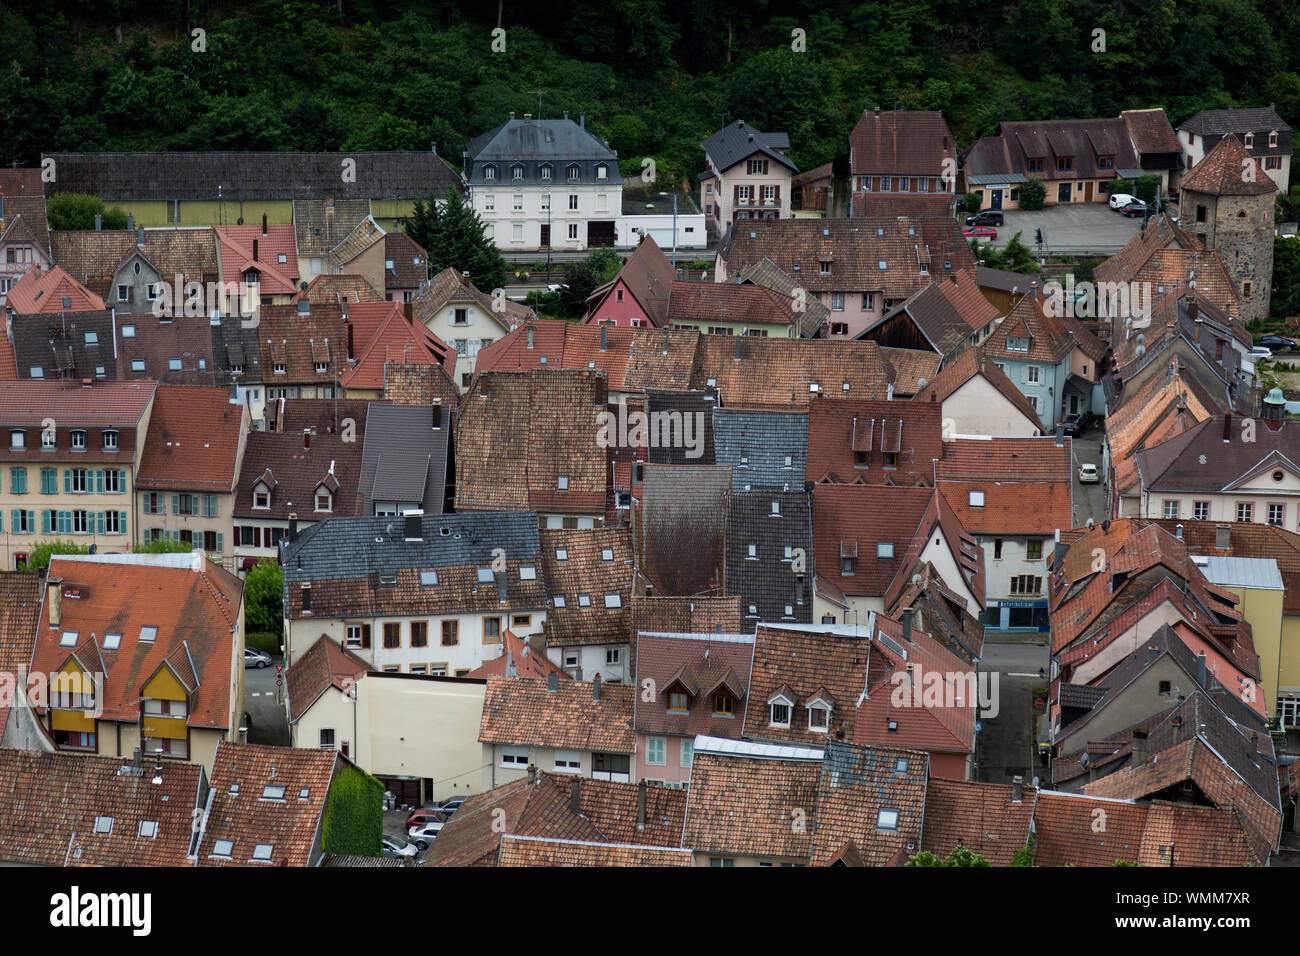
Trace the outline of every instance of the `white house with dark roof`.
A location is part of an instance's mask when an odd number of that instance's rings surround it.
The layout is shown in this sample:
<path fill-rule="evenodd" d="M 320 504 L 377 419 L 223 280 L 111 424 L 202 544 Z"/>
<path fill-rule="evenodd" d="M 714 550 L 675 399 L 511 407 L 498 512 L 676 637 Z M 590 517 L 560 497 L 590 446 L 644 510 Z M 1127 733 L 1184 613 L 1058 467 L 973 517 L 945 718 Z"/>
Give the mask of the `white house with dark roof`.
<path fill-rule="evenodd" d="M 1242 140 L 1248 154 L 1259 159 L 1264 170 L 1284 195 L 1288 191 L 1292 149 L 1291 127 L 1281 118 L 1271 105 L 1266 108 L 1203 110 L 1185 121 L 1177 127 L 1177 138 L 1183 149 L 1187 173 L 1201 162 L 1225 135 L 1234 134 Z"/>
<path fill-rule="evenodd" d="M 791 181 L 798 168 L 784 153 L 789 147 L 789 137 L 785 132 L 765 133 L 737 119 L 702 142 L 706 160 L 706 170 L 699 175 L 701 207 L 705 210 L 707 224 L 721 238 L 735 221 L 747 219 L 782 219 L 791 217 Z"/>
<path fill-rule="evenodd" d="M 484 225 L 486 233 L 503 250 L 546 250 L 582 251 L 591 247 L 614 246 L 617 220 L 622 211 L 622 182 L 615 150 L 585 128 L 585 115 L 575 124 L 566 113 L 562 119 L 540 120 L 527 113 L 519 120 L 512 111 L 507 122 L 469 141 L 464 154 L 464 176 L 468 185 L 472 207 Z"/>

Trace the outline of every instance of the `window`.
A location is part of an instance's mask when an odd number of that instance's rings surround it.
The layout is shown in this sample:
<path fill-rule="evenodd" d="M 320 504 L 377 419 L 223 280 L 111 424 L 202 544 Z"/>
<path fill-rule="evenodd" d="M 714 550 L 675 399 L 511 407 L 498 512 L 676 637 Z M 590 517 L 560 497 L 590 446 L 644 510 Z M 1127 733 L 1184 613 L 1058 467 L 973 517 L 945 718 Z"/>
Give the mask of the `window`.
<path fill-rule="evenodd" d="M 589 594 L 583 594 L 579 594 L 579 606 L 583 608 L 592 606 Z"/>
<path fill-rule="evenodd" d="M 1036 595 L 1041 593 L 1042 583 L 1042 576 L 1028 575 L 1018 575 L 1012 577 L 1010 581 L 1010 591 L 1012 595 Z"/>
<path fill-rule="evenodd" d="M 41 468 L 41 494 L 57 494 L 57 470 L 52 468 Z"/>
<path fill-rule="evenodd" d="M 10 446 L 11 450 L 21 450 L 25 449 L 25 431 L 20 429 L 14 429 L 10 431 Z"/>
<path fill-rule="evenodd" d="M 426 647 L 428 643 L 428 626 L 427 622 L 410 622 L 410 647 Z"/>
<path fill-rule="evenodd" d="M 731 695 L 725 692 L 718 692 L 714 697 L 714 716 L 734 716 L 734 700 Z"/>
<path fill-rule="evenodd" d="M 140 820 L 138 830 L 138 838 L 152 839 L 156 838 L 158 831 L 158 821 Z"/>
<path fill-rule="evenodd" d="M 881 807 L 878 812 L 877 825 L 877 829 L 889 830 L 893 831 L 897 830 L 899 811 L 896 809 Z"/>
<path fill-rule="evenodd" d="M 1031 384 L 1039 384 L 1040 380 L 1039 375 L 1039 367 L 1031 365 L 1026 367 L 1026 372 L 1027 382 Z"/>
<path fill-rule="evenodd" d="M 1264 163 L 1264 168 L 1267 170 L 1280 170 L 1282 167 L 1281 156 L 1270 156 L 1265 158 Z"/>
<path fill-rule="evenodd" d="M 790 703 L 782 699 L 769 705 L 770 711 L 770 725 L 777 727 L 790 727 Z"/>
<path fill-rule="evenodd" d="M 568 490 L 569 486 L 569 479 L 567 475 L 561 475 L 557 477 L 557 490 Z"/>
<path fill-rule="evenodd" d="M 720 857 L 709 857 L 709 867 L 725 868 L 730 867 L 734 868 L 735 864 L 734 860 Z"/>
<path fill-rule="evenodd" d="M 816 732 L 824 732 L 828 729 L 829 723 L 829 708 L 821 704 L 814 704 L 809 706 L 808 711 L 808 730 Z"/>
<path fill-rule="evenodd" d="M 693 760 L 693 749 L 694 739 L 689 737 L 680 738 L 680 765 L 684 768 L 688 768 L 692 766 Z"/>
<path fill-rule="evenodd" d="M 1035 539 L 1029 540 L 1026 544 L 1026 560 L 1034 561 L 1042 558 L 1043 541 Z"/>
<path fill-rule="evenodd" d="M 1002 557 L 1002 551 L 1003 539 L 999 538 L 995 538 L 994 543 L 994 558 L 1000 560 Z"/>
<path fill-rule="evenodd" d="M 894 555 L 894 544 L 891 542 L 879 542 L 877 545 L 877 559 L 893 559 Z"/>
<path fill-rule="evenodd" d="M 1238 502 L 1236 508 L 1236 520 L 1239 522 L 1249 522 L 1253 521 L 1253 503 L 1248 503 Z"/>
<path fill-rule="evenodd" d="M 251 861 L 262 862 L 271 862 L 274 844 L 260 843 L 255 846 Z"/>
<path fill-rule="evenodd" d="M 1072 169 L 1072 157 L 1058 157 L 1057 162 L 1057 171 L 1068 171 Z"/>
<path fill-rule="evenodd" d="M 442 646 L 455 646 L 459 644 L 458 631 L 459 622 L 455 620 L 441 622 L 441 642 Z"/>
<path fill-rule="evenodd" d="M 606 665 L 615 665 L 620 663 L 621 657 L 621 650 L 618 648 L 608 648 L 606 651 Z"/>
<path fill-rule="evenodd" d="M 362 631 L 363 625 L 359 624 L 347 624 L 345 630 L 346 646 L 349 648 L 358 648 L 362 647 Z"/>
<path fill-rule="evenodd" d="M 502 767 L 523 769 L 527 767 L 529 763 L 528 752 L 526 748 L 510 747 L 502 748 L 501 761 Z"/>
<path fill-rule="evenodd" d="M 666 739 L 662 737 L 647 737 L 646 764 L 654 766 L 662 766 L 666 764 Z"/>
<path fill-rule="evenodd" d="M 604 595 L 604 601 L 606 609 L 621 608 L 621 598 L 619 594 L 615 593 L 609 593 Z"/>
<path fill-rule="evenodd" d="M 831 293 L 831 303 L 833 311 L 844 311 L 844 293 L 840 292 Z"/>
<path fill-rule="evenodd" d="M 887 260 L 882 259 L 878 261 L 878 267 L 879 271 L 887 271 Z"/>
<path fill-rule="evenodd" d="M 686 693 L 682 691 L 674 691 L 669 694 L 668 710 L 675 712 L 688 712 L 688 697 Z"/>
<path fill-rule="evenodd" d="M 1193 504 L 1193 517 L 1197 520 L 1208 520 L 1209 516 L 1209 501 L 1195 501 Z"/>
<path fill-rule="evenodd" d="M 856 558 L 852 556 L 848 556 L 842 555 L 840 559 L 841 565 L 841 575 L 855 575 Z"/>
<path fill-rule="evenodd" d="M 576 194 L 568 194 L 568 209 L 571 211 L 577 211 L 579 208 L 579 196 Z"/>
<path fill-rule="evenodd" d="M 279 801 L 283 801 L 285 797 L 286 787 L 282 785 L 265 785 L 260 799 L 264 800 Z"/>
<path fill-rule="evenodd" d="M 1173 519 L 1177 518 L 1179 514 L 1180 501 L 1176 500 L 1163 500 L 1163 517 Z"/>
<path fill-rule="evenodd" d="M 524 614 L 522 615 L 513 615 L 511 627 L 517 629 L 529 629 L 531 626 L 531 615 Z"/>
<path fill-rule="evenodd" d="M 1270 503 L 1268 506 L 1268 524 L 1278 526 L 1284 526 L 1285 520 L 1285 504 L 1278 504 Z"/>
<path fill-rule="evenodd" d="M 383 624 L 384 630 L 384 647 L 388 649 L 400 648 L 400 622 L 387 622 Z"/>
<path fill-rule="evenodd" d="M 73 430 L 70 434 L 71 449 L 74 451 L 85 451 L 87 446 L 87 433 L 83 430 Z"/>
<path fill-rule="evenodd" d="M 581 756 L 578 751 L 566 750 L 555 750 L 554 767 L 555 771 L 560 772 L 581 772 Z"/>
<path fill-rule="evenodd" d="M 1172 686 L 1171 681 L 1163 680 L 1159 682 L 1159 695 L 1164 696 L 1169 696 L 1172 692 Z"/>
<path fill-rule="evenodd" d="M 566 600 L 564 596 L 558 594 L 553 597 L 554 606 L 557 608 L 566 608 Z"/>

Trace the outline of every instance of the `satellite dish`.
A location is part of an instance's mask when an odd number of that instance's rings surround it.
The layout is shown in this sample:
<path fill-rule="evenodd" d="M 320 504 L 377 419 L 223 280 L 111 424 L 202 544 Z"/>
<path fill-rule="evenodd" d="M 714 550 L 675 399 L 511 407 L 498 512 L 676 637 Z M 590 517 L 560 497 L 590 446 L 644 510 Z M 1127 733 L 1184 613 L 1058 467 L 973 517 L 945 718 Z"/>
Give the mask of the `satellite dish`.
<path fill-rule="evenodd" d="M 917 385 L 918 389 L 922 389 L 926 386 L 927 382 L 926 378 L 923 377 L 918 379 Z"/>
<path fill-rule="evenodd" d="M 244 223 L 244 219 L 242 216 L 237 219 L 237 225 L 238 225 L 242 226 Z"/>

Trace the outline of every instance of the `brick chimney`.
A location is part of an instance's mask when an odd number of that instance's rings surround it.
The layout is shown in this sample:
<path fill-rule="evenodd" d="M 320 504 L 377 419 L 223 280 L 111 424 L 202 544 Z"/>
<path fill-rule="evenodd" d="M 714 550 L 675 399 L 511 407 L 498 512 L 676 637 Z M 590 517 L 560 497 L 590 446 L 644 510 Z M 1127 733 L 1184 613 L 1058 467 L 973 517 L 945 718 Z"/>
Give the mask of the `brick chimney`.
<path fill-rule="evenodd" d="M 47 602 L 49 609 L 49 626 L 54 629 L 61 625 L 61 607 L 63 578 L 52 577 L 47 579 Z"/>
<path fill-rule="evenodd" d="M 570 811 L 575 814 L 580 814 L 581 800 L 581 788 L 580 777 L 575 776 L 570 779 L 569 807 Z"/>

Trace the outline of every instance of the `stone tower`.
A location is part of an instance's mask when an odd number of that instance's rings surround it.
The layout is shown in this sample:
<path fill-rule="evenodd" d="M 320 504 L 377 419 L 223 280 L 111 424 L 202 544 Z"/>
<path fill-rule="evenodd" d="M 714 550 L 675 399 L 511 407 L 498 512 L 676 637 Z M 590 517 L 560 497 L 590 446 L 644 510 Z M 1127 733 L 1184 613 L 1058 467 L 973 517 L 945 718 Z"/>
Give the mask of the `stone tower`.
<path fill-rule="evenodd" d="M 1244 322 L 1267 316 L 1269 309 L 1273 260 L 1275 184 L 1234 133 L 1224 136 L 1198 165 L 1183 177 L 1180 189 L 1180 226 L 1201 241 L 1207 249 L 1215 250 L 1235 286 L 1240 303 L 1240 319 Z"/>

